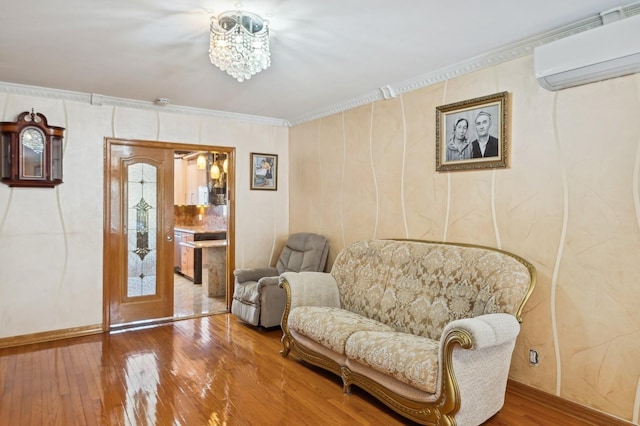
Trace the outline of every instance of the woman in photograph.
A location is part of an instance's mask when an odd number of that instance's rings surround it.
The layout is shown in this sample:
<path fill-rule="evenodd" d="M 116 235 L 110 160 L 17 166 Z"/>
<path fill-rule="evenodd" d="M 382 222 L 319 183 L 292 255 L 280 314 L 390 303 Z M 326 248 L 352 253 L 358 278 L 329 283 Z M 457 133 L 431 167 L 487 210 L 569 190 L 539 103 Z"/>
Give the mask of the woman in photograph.
<path fill-rule="evenodd" d="M 468 125 L 468 120 L 464 118 L 459 118 L 455 123 L 453 127 L 453 133 L 447 142 L 446 147 L 446 161 L 455 161 L 464 160 L 472 158 L 472 150 L 471 145 L 467 137 Z"/>
<path fill-rule="evenodd" d="M 263 160 L 262 163 L 262 169 L 266 169 L 265 176 L 266 181 L 266 185 L 271 186 L 272 184 L 272 169 L 271 164 L 269 161 Z"/>

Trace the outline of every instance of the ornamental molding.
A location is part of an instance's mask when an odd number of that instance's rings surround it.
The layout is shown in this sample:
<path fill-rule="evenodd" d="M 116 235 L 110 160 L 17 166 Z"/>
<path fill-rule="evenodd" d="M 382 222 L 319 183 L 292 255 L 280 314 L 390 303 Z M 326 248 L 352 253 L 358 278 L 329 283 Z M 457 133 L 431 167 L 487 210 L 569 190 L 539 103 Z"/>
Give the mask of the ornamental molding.
<path fill-rule="evenodd" d="M 0 82 L 0 91 L 12 95 L 28 96 L 89 104 L 98 107 L 105 107 L 126 108 L 159 112 L 163 112 L 193 116 L 210 117 L 233 120 L 248 123 L 284 127 L 289 127 L 290 123 L 286 120 L 282 119 L 249 115 L 222 111 L 174 105 L 159 105 L 153 102 L 107 96 L 42 87 Z"/>
<path fill-rule="evenodd" d="M 162 104 L 151 102 L 56 89 L 0 82 L 0 92 L 16 95 L 29 96 L 84 103 L 99 107 L 106 106 L 197 116 L 220 118 L 249 123 L 282 127 L 290 127 L 339 113 L 378 101 L 394 98 L 402 94 L 473 72 L 532 54 L 535 47 L 601 26 L 603 22 L 599 14 L 561 28 L 547 32 L 443 68 L 404 81 L 386 85 L 346 101 L 316 110 L 289 120 L 183 106 Z M 620 9 L 624 18 L 640 14 L 640 2 Z"/>
<path fill-rule="evenodd" d="M 601 26 L 602 22 L 600 15 L 596 15 L 555 30 L 544 33 L 460 62 L 401 82 L 386 85 L 374 92 L 370 92 L 342 103 L 338 104 L 303 115 L 290 120 L 292 126 L 297 125 L 358 107 L 365 104 L 392 98 L 398 95 L 466 74 L 526 56 L 533 54 L 535 47 Z M 640 13 L 640 2 L 621 9 L 623 17 L 629 17 Z"/>

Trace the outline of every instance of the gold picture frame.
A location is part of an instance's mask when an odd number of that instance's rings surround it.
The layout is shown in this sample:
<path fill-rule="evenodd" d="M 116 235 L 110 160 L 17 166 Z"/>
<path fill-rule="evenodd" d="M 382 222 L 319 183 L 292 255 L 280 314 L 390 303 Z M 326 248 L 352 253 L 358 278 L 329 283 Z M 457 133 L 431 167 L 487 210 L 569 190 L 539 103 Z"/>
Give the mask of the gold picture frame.
<path fill-rule="evenodd" d="M 252 153 L 250 155 L 250 170 L 251 174 L 250 179 L 250 190 L 277 190 L 278 157 L 279 156 L 274 154 Z"/>
<path fill-rule="evenodd" d="M 502 92 L 494 94 L 436 107 L 436 171 L 468 170 L 494 168 L 506 168 L 508 164 L 509 142 L 509 92 Z"/>

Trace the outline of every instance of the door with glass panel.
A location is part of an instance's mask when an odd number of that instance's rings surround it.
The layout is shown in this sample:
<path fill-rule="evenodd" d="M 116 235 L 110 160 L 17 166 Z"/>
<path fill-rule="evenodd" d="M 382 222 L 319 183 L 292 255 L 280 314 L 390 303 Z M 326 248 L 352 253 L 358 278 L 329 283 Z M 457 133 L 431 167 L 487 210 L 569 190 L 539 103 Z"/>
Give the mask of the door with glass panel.
<path fill-rule="evenodd" d="M 105 315 L 107 324 L 112 326 L 173 316 L 173 150 L 155 147 L 151 142 L 107 139 L 106 144 L 105 203 L 105 251 L 104 261 Z"/>

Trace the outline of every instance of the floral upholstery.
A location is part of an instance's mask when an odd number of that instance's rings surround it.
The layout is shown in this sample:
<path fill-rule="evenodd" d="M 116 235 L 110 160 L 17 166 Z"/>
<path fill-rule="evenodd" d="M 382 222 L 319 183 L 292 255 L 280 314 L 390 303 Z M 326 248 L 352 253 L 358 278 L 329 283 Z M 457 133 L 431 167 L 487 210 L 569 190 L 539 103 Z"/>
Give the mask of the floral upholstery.
<path fill-rule="evenodd" d="M 338 254 L 330 273 L 306 272 L 281 274 L 280 284 L 287 292 L 287 303 L 282 320 L 283 336 L 283 357 L 292 351 L 307 362 L 341 375 L 345 392 L 354 384 L 366 390 L 395 411 L 418 423 L 434 425 L 479 425 L 497 412 L 503 405 L 509 368 L 523 308 L 535 285 L 535 268 L 522 258 L 503 251 L 480 246 L 424 241 L 369 240 L 357 242 L 345 248 Z"/>
<path fill-rule="evenodd" d="M 384 323 L 398 331 L 427 337 L 435 340 L 439 339 L 446 324 L 456 319 L 500 312 L 515 314 L 527 291 L 531 280 L 528 269 L 515 259 L 496 251 L 483 248 L 420 242 L 374 240 L 357 242 L 342 250 L 335 262 L 331 273 L 336 279 L 341 297 L 341 308 Z"/>
<path fill-rule="evenodd" d="M 382 373 L 387 374 L 402 382 L 406 383 L 426 392 L 436 393 L 439 342 L 426 338 L 405 333 L 377 331 L 360 331 L 355 333 L 347 340 L 346 351 L 346 356 Z"/>
<path fill-rule="evenodd" d="M 345 354 L 346 341 L 353 333 L 364 330 L 379 331 L 394 331 L 391 327 L 374 320 L 338 308 L 305 306 L 306 307 L 300 307 L 291 312 L 288 323 L 290 328 L 310 338 L 328 348 L 341 354 Z M 331 321 L 326 320 L 331 317 Z"/>

